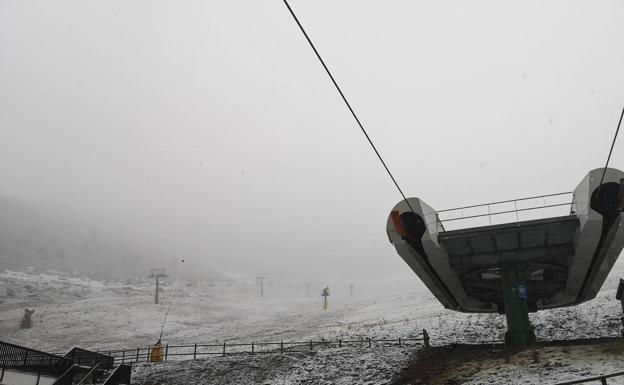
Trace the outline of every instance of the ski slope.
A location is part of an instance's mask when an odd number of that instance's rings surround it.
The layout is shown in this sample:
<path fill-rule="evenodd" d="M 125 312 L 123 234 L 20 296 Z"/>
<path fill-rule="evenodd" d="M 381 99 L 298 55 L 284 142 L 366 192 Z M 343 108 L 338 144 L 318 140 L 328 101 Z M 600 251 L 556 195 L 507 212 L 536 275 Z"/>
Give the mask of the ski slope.
<path fill-rule="evenodd" d="M 504 316 L 488 314 L 466 314 L 445 310 L 427 291 L 408 284 L 383 292 L 363 289 L 353 297 L 344 294 L 331 297 L 329 309 L 322 312 L 320 295 L 307 298 L 302 284 L 289 281 L 275 281 L 265 289 L 265 297 L 259 298 L 258 288 L 252 277 L 238 276 L 227 280 L 178 285 L 169 317 L 164 330 L 163 343 L 170 344 L 312 340 L 327 339 L 420 337 L 423 328 L 429 332 L 433 348 L 455 344 L 477 344 L 502 338 L 505 330 Z M 99 350 L 145 347 L 156 341 L 173 287 L 165 283 L 159 306 L 153 303 L 154 288 L 151 280 L 114 278 L 99 281 L 60 272 L 6 271 L 0 274 L 0 334 L 3 340 L 52 352 L 64 352 L 75 346 Z M 220 357 L 161 365 L 136 365 L 134 378 L 137 384 L 160 383 L 176 384 L 179 379 L 188 376 L 184 384 L 250 384 L 263 383 L 272 384 L 337 383 L 388 384 L 423 353 L 417 347 L 348 347 L 323 349 L 279 355 Z M 489 355 L 482 359 L 469 353 L 449 371 L 443 371 L 445 377 L 462 380 L 455 383 L 552 383 L 581 376 L 624 370 L 624 363 L 620 363 L 621 346 L 545 347 L 506 356 Z M 540 340 L 615 337 L 620 335 L 621 304 L 616 300 L 613 278 L 596 299 L 575 307 L 532 313 L 531 319 Z M 19 330 L 19 324 L 25 306 L 35 309 L 33 329 Z"/>

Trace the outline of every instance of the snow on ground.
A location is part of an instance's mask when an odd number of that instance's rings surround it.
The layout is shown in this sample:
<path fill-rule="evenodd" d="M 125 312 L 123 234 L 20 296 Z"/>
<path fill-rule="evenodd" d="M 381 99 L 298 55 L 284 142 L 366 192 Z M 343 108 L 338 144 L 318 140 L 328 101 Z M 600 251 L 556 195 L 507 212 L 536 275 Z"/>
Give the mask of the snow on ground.
<path fill-rule="evenodd" d="M 237 282 L 196 283 L 191 287 L 179 285 L 165 330 L 165 341 L 171 344 L 186 343 L 205 343 L 306 340 L 324 337 L 358 337 L 392 335 L 402 333 L 401 337 L 419 336 L 425 324 L 420 322 L 414 293 L 375 296 L 366 298 L 331 298 L 328 311 L 321 311 L 321 298 L 279 294 L 278 288 L 272 288 L 276 295 L 259 298 L 255 282 Z M 64 280 L 55 278 L 36 287 L 32 283 L 33 277 L 20 281 L 23 276 L 0 274 L 0 335 L 18 343 L 40 346 L 47 350 L 63 351 L 77 345 L 87 348 L 114 349 L 150 346 L 156 341 L 170 296 L 171 287 L 166 286 L 159 305 L 153 304 L 153 283 L 149 280 L 138 280 L 132 283 L 120 282 L 92 282 L 91 289 L 85 285 L 67 285 Z M 20 330 L 18 325 L 26 306 L 35 308 L 34 329 Z M 391 317 L 393 303 L 407 311 Z M 434 302 L 429 300 L 427 307 L 441 308 Z"/>
<path fill-rule="evenodd" d="M 218 357 L 208 360 L 184 361 L 159 365 L 141 364 L 135 367 L 133 382 L 144 385 L 167 384 L 238 384 L 242 385 L 263 384 L 279 385 L 298 384 L 334 384 L 341 385 L 364 384 L 379 384 L 386 383 L 396 373 L 398 368 L 405 366 L 412 350 L 395 347 L 386 347 L 373 350 L 366 348 L 339 348 L 315 350 L 311 352 L 300 352 L 281 354 L 246 356 Z"/>
<path fill-rule="evenodd" d="M 306 298 L 302 289 L 287 282 L 276 282 L 266 288 L 266 297 L 259 298 L 257 284 L 249 277 L 234 277 L 228 280 L 179 285 L 164 333 L 164 343 L 177 344 L 238 342 L 245 343 L 334 339 L 420 337 L 424 327 L 429 332 L 433 347 L 454 344 L 476 344 L 502 338 L 505 330 L 504 316 L 493 314 L 465 314 L 445 310 L 428 291 L 411 288 L 363 295 L 330 297 L 330 309 L 321 311 L 321 296 Z M 153 282 L 147 279 L 95 281 L 77 275 L 55 272 L 42 273 L 8 271 L 0 274 L 0 335 L 2 340 L 54 352 L 66 351 L 75 346 L 91 349 L 112 349 L 146 347 L 155 343 L 172 290 L 170 282 L 165 284 L 160 306 L 153 304 Z M 377 347 L 371 349 L 350 347 L 318 349 L 314 351 L 273 355 L 224 357 L 154 366 L 141 365 L 136 368 L 136 384 L 175 384 L 179 369 L 193 378 L 202 378 L 202 373 L 211 373 L 218 383 L 259 383 L 227 376 L 258 377 L 275 384 L 334 383 L 386 384 L 420 354 L 417 348 Z M 512 360 L 493 357 L 482 362 L 466 360 L 454 375 L 461 377 L 465 383 L 526 383 L 519 380 L 518 371 L 531 381 L 542 381 L 539 376 L 555 375 L 564 378 L 624 370 L 614 354 L 594 350 L 590 357 L 584 357 L 581 346 L 564 348 L 546 347 L 536 353 L 519 353 Z M 539 339 L 550 340 L 620 336 L 621 307 L 612 288 L 601 292 L 596 299 L 578 306 L 530 314 Z M 34 328 L 20 331 L 19 324 L 25 307 L 35 308 Z M 214 373 L 230 373 L 223 378 Z M 533 363 L 536 354 L 541 364 Z M 562 370 L 552 371 L 558 364 Z"/>
<path fill-rule="evenodd" d="M 545 347 L 524 351 L 507 357 L 475 362 L 468 362 L 457 368 L 458 372 L 470 370 L 475 374 L 464 384 L 550 384 L 603 374 L 624 371 L 624 363 L 621 359 L 624 349 L 624 345 L 620 342 L 603 345 L 561 346 Z M 624 377 L 617 377 L 609 380 L 609 385 L 624 384 Z"/>

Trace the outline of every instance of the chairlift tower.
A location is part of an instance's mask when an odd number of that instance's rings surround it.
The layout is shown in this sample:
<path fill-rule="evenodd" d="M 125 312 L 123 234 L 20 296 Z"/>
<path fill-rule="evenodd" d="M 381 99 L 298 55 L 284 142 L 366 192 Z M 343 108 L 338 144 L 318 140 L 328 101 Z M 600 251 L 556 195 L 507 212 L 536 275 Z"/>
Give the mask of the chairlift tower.
<path fill-rule="evenodd" d="M 163 268 L 155 268 L 151 269 L 151 274 L 147 277 L 150 278 L 155 278 L 155 304 L 159 304 L 159 279 L 162 278 L 168 277 L 169 276 L 165 274 L 165 269 Z"/>
<path fill-rule="evenodd" d="M 573 192 L 549 195 L 436 211 L 419 198 L 409 198 L 398 203 L 392 210 L 387 222 L 387 233 L 397 252 L 446 309 L 470 313 L 494 313 L 505 314 L 507 323 L 506 342 L 513 346 L 532 345 L 535 341 L 535 334 L 529 320 L 529 312 L 580 304 L 595 297 L 624 246 L 624 215 L 624 172 L 611 168 L 599 168 L 589 172 Z M 564 210 L 554 216 L 556 210 Z"/>
<path fill-rule="evenodd" d="M 258 276 L 257 279 L 259 281 L 261 290 L 260 295 L 262 298 L 264 295 L 264 280 L 268 279 L 269 278 L 265 275 L 260 275 L 262 276 Z"/>

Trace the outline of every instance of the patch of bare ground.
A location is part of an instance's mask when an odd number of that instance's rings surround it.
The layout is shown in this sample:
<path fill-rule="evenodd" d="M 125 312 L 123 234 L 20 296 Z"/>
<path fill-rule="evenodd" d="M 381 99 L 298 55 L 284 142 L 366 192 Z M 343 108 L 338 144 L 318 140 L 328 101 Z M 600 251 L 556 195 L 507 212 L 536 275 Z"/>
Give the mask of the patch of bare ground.
<path fill-rule="evenodd" d="M 501 345 L 476 345 L 455 344 L 446 346 L 434 347 L 417 352 L 409 366 L 396 376 L 391 385 L 437 385 L 446 384 L 450 385 L 461 384 L 483 369 L 490 366 L 492 362 L 505 357 L 510 353 Z"/>
<path fill-rule="evenodd" d="M 392 385 L 418 385 L 423 384 L 436 385 L 477 384 L 554 384 L 559 382 L 621 371 L 624 367 L 621 356 L 624 351 L 624 338 L 602 338 L 600 339 L 583 339 L 545 342 L 525 349 L 510 349 L 502 345 L 472 345 L 462 344 L 434 347 L 414 354 L 407 368 L 400 372 L 393 380 Z"/>

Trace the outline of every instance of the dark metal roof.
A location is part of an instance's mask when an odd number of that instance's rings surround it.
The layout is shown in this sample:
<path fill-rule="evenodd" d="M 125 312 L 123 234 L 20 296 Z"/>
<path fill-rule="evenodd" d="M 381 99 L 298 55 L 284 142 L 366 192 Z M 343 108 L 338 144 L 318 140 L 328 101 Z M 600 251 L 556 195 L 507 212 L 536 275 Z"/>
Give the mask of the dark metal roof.
<path fill-rule="evenodd" d="M 485 303 L 492 302 L 502 305 L 502 294 L 499 268 L 502 259 L 517 261 L 522 263 L 522 273 L 526 278 L 532 301 L 548 298 L 560 291 L 564 290 L 567 276 L 567 269 L 575 253 L 574 241 L 579 222 L 575 215 L 566 216 L 449 231 L 438 233 L 438 241 L 448 255 L 450 267 L 459 279 L 464 289 L 469 296 Z"/>

